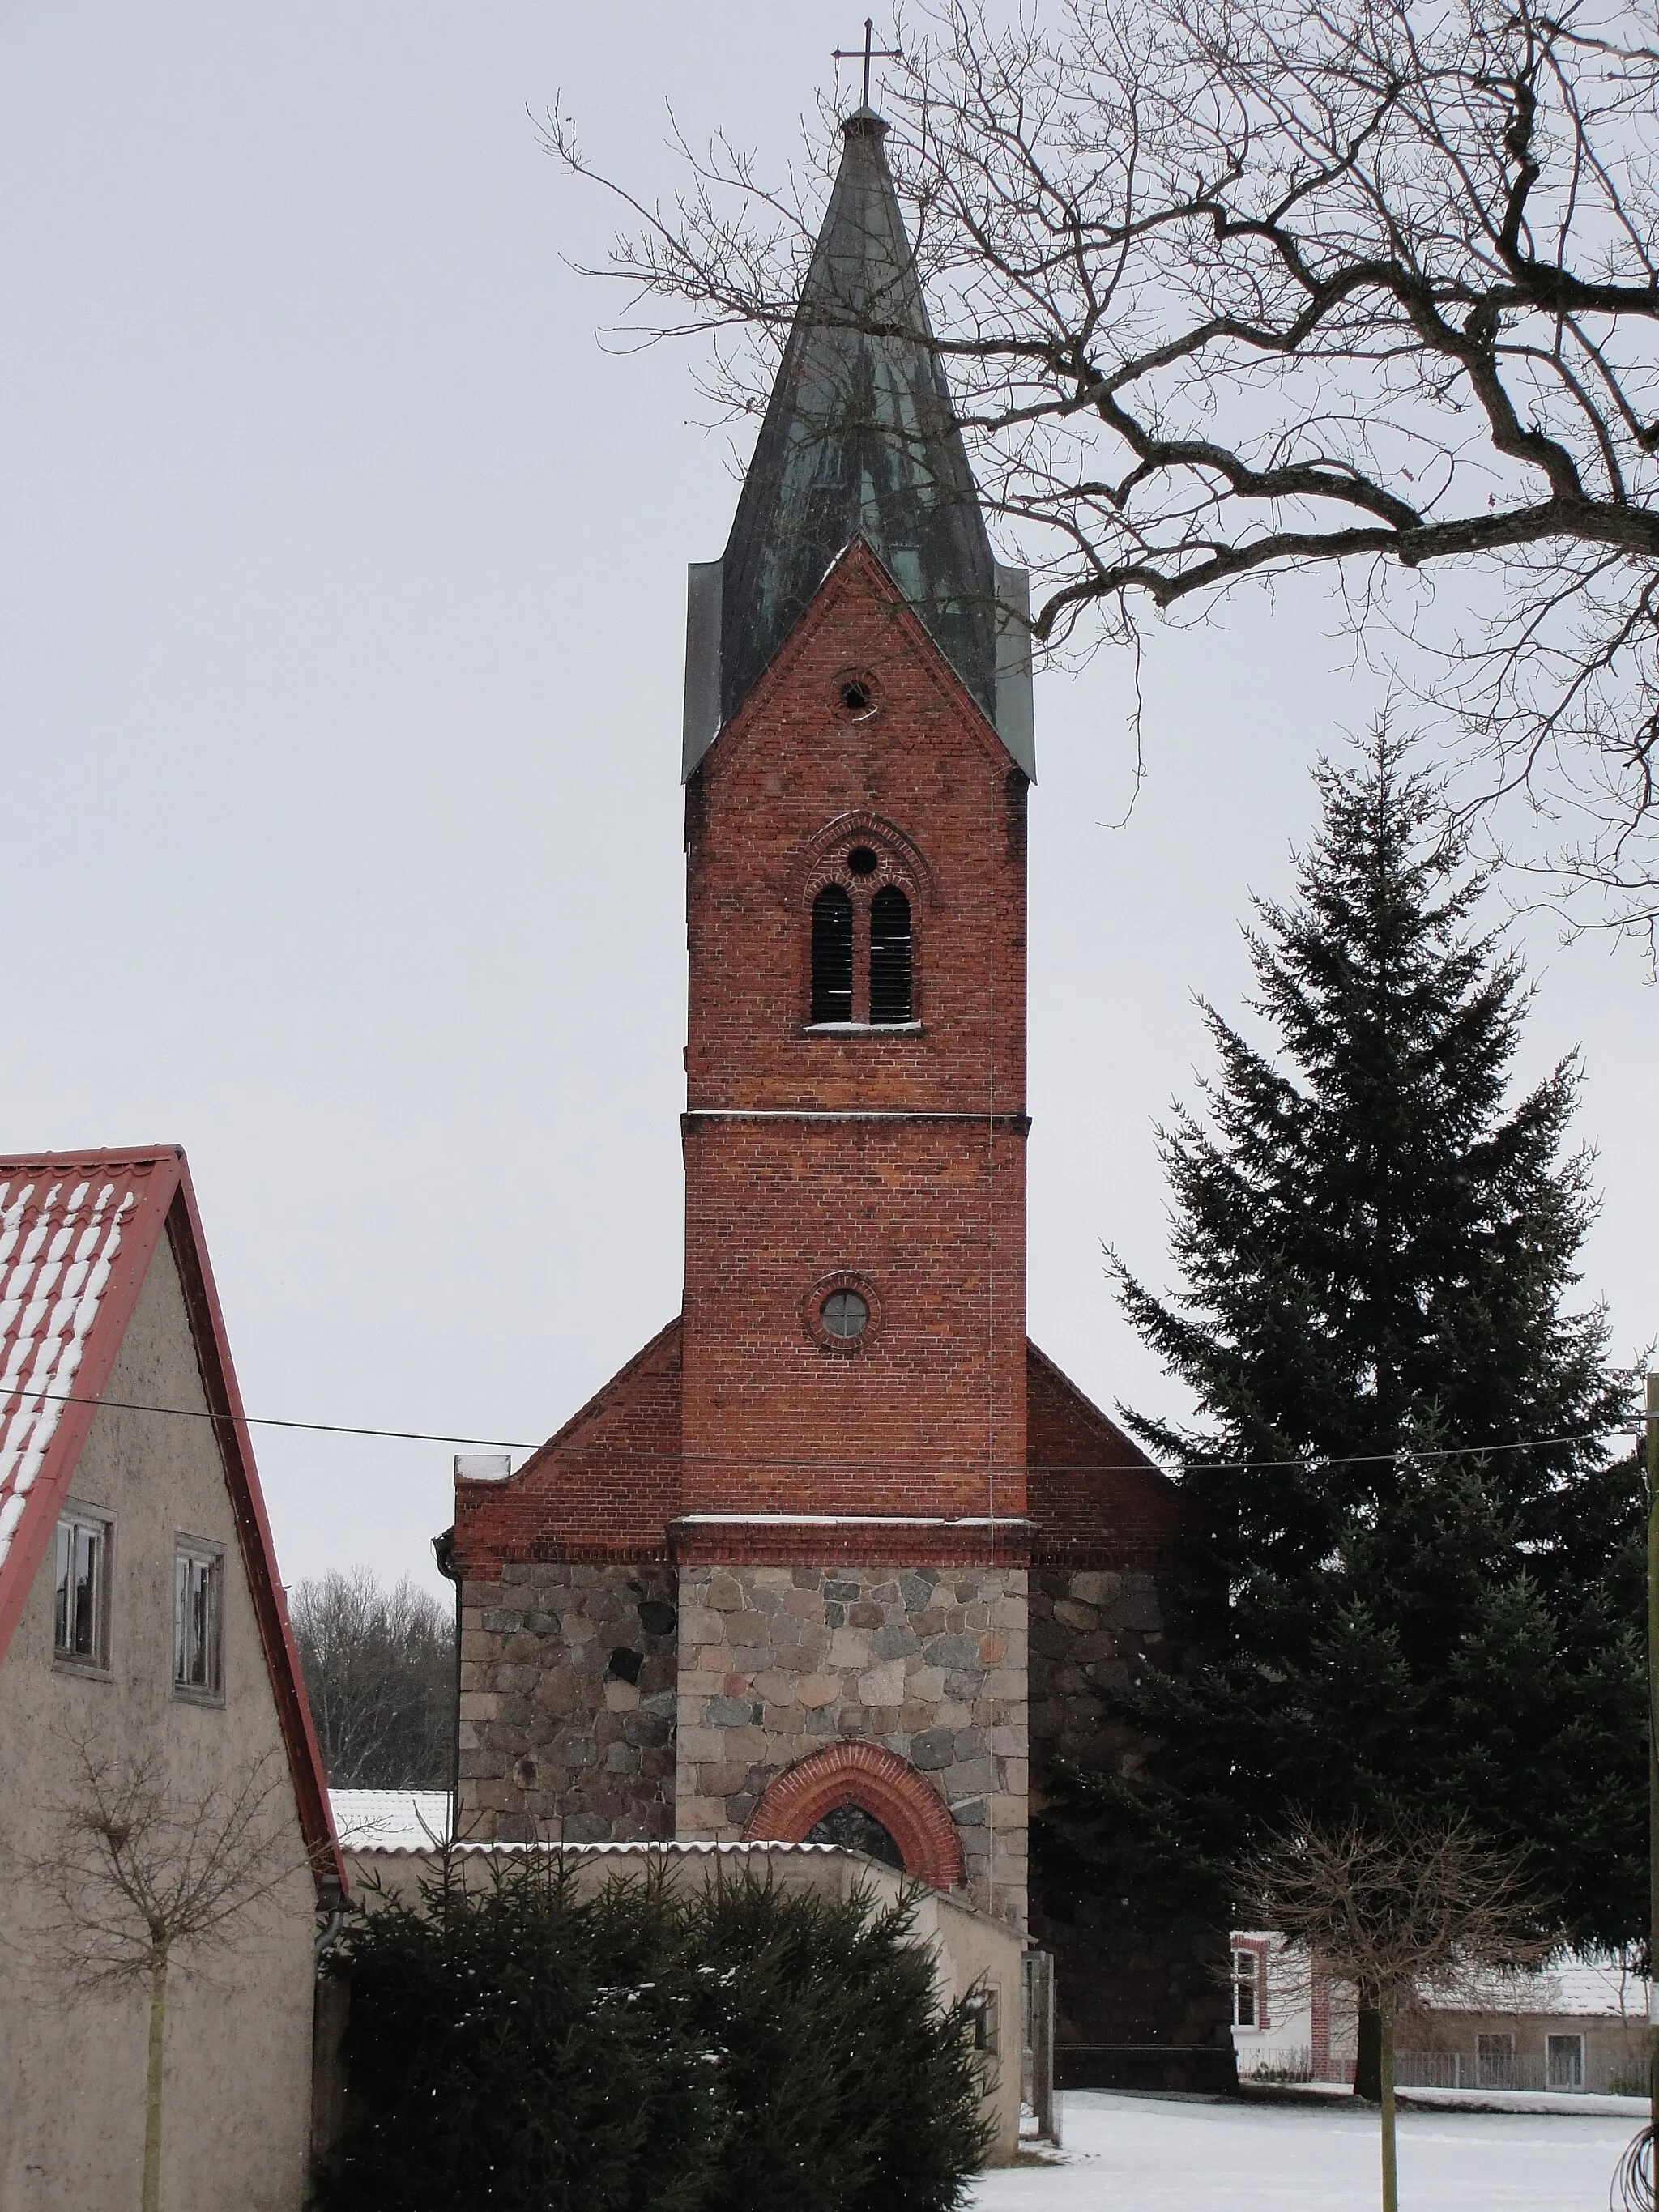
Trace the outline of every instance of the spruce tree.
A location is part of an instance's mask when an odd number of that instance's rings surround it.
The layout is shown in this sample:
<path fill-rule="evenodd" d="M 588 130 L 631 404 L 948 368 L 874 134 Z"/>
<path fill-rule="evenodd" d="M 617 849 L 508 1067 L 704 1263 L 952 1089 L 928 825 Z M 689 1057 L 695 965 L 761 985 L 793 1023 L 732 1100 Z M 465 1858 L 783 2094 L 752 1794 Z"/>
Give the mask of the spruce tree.
<path fill-rule="evenodd" d="M 1464 1815 L 1497 1844 L 1525 1846 L 1564 1936 L 1618 1944 L 1638 1935 L 1644 1914 L 1644 1495 L 1634 1455 L 1610 1463 L 1605 1438 L 1626 1414 L 1630 1379 L 1610 1368 L 1603 1312 L 1574 1306 L 1577 1255 L 1595 1208 L 1589 1155 L 1567 1143 L 1579 1078 L 1575 1057 L 1515 1101 L 1509 1083 L 1530 995 L 1518 959 L 1475 922 L 1483 889 L 1436 784 L 1381 730 L 1356 764 L 1318 769 L 1323 818 L 1289 905 L 1261 902 L 1249 940 L 1267 1049 L 1203 1005 L 1220 1071 L 1160 1136 L 1182 1288 L 1159 1298 L 1111 1255 L 1122 1304 L 1136 1329 L 1198 1401 L 1191 1427 L 1126 1415 L 1161 1457 L 1181 1465 L 1200 1565 L 1225 1599 L 1205 1662 L 1180 1675 L 1143 1677 L 1125 1704 L 1157 1746 L 1141 1780 L 1066 1777 L 1038 1841 L 1048 1887 L 1086 1895 L 1161 1883 L 1164 1906 L 1216 1925 L 1237 1856 L 1293 1815 L 1325 1822 Z"/>

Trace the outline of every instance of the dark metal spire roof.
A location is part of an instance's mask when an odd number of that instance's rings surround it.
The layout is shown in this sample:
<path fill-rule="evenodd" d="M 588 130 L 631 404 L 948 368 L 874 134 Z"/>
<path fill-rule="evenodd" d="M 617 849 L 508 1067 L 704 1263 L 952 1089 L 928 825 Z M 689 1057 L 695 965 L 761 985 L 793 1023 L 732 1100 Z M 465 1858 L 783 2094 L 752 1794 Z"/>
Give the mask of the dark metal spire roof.
<path fill-rule="evenodd" d="M 926 308 L 884 148 L 888 125 L 866 106 L 845 119 L 840 169 L 720 567 L 720 720 L 729 720 L 800 615 L 836 556 L 858 534 L 870 544 L 988 716 L 997 703 L 998 577 L 968 461 L 938 357 L 929 348 Z M 873 335 L 856 324 L 888 325 L 900 335 Z"/>

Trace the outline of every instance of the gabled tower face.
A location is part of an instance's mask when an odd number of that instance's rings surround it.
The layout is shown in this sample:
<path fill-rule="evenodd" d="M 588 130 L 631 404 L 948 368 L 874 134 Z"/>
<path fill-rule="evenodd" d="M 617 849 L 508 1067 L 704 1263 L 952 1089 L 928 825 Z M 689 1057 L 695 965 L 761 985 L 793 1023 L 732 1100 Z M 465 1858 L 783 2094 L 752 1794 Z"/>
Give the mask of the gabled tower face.
<path fill-rule="evenodd" d="M 968 1527 L 915 1527 L 912 1547 L 992 1559 L 994 1518 L 1005 1562 L 1024 1513 L 1025 780 L 868 549 L 857 544 L 838 562 L 767 675 L 691 780 L 688 807 L 690 1009 L 684 1147 L 687 1176 L 683 1513 L 893 1516 Z M 866 1556 L 885 1536 L 780 1522 L 766 1530 L 772 1550 L 805 1558 L 832 1539 L 836 1557 Z"/>
<path fill-rule="evenodd" d="M 671 1529 L 681 1590 L 677 1815 L 681 1835 L 805 1834 L 823 1813 L 874 1820 L 920 1872 L 957 1862 L 978 1903 L 1023 1919 L 1025 1820 L 1025 801 L 1030 774 L 1029 670 L 997 596 L 999 580 L 941 379 L 918 339 L 865 336 L 848 318 L 926 331 L 876 117 L 849 119 L 842 169 L 725 559 L 694 574 L 687 730 L 690 989 L 681 1513 Z"/>

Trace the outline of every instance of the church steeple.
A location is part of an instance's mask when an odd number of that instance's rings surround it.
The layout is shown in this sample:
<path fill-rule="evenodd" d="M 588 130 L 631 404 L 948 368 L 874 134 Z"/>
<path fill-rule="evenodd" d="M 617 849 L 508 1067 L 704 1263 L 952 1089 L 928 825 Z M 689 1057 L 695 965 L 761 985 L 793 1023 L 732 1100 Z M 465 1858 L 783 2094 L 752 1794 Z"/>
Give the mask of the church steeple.
<path fill-rule="evenodd" d="M 1028 641 L 1023 627 L 1024 574 L 995 563 L 939 360 L 931 349 L 927 311 L 884 146 L 889 125 L 866 106 L 845 119 L 841 166 L 721 561 L 692 568 L 684 768 L 689 772 L 747 695 L 845 546 L 860 535 L 880 559 L 1018 760 L 1031 772 Z"/>

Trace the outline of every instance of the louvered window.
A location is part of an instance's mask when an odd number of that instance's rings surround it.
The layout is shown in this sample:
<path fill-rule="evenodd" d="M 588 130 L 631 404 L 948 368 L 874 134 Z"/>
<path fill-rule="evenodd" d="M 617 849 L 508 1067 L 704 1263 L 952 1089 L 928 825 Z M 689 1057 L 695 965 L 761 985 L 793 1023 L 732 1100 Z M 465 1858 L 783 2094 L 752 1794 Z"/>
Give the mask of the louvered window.
<path fill-rule="evenodd" d="M 853 1019 L 854 915 L 850 894 L 841 885 L 830 884 L 820 890 L 813 902 L 811 951 L 812 1018 L 813 1023 L 848 1023 Z"/>
<path fill-rule="evenodd" d="M 902 891 L 889 884 L 877 892 L 871 906 L 870 1021 L 873 1024 L 908 1023 L 912 1016 L 912 930 L 909 902 Z"/>

